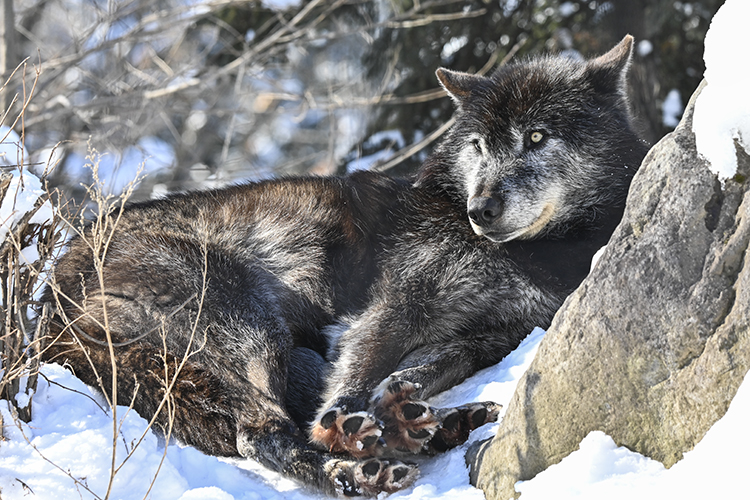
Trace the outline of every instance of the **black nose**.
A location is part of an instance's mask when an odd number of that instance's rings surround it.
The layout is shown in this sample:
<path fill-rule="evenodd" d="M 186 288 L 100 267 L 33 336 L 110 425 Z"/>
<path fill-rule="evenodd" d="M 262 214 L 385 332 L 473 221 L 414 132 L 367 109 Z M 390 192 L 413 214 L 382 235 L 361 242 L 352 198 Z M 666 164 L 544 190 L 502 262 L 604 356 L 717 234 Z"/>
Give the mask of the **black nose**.
<path fill-rule="evenodd" d="M 492 224 L 500 215 L 502 211 L 502 206 L 500 202 L 494 198 L 490 197 L 474 197 L 468 201 L 468 214 L 471 220 L 476 224 L 480 226 L 487 226 Z"/>

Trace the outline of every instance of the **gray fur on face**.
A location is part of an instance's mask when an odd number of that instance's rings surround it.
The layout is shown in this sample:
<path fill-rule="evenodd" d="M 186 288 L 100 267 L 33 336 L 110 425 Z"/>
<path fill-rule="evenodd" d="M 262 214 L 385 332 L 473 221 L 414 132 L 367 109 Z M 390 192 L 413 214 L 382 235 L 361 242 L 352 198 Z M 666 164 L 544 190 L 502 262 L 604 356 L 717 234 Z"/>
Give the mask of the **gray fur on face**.
<path fill-rule="evenodd" d="M 465 117 L 441 146 L 453 165 L 452 180 L 465 198 L 470 217 L 492 202 L 491 218 L 472 217 L 471 224 L 476 232 L 496 241 L 533 238 L 565 229 L 571 222 L 575 224 L 596 206 L 608 203 L 620 190 L 613 182 L 627 182 L 637 167 L 637 158 L 629 162 L 637 139 L 630 129 L 631 120 L 625 95 L 625 82 L 633 41 L 626 37 L 623 42 L 603 56 L 588 62 L 548 57 L 500 68 L 492 77 L 486 78 L 442 70 L 437 73 L 445 88 L 459 105 L 459 114 Z M 487 200 L 482 206 L 478 200 Z"/>

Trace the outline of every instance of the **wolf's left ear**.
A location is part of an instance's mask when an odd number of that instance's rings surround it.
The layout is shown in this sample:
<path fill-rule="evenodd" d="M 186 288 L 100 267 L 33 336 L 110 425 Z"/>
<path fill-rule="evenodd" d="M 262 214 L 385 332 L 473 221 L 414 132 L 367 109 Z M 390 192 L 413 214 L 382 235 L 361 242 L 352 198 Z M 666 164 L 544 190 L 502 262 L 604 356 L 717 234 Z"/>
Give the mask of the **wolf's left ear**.
<path fill-rule="evenodd" d="M 587 62 L 587 69 L 594 87 L 598 90 L 626 95 L 626 86 L 628 70 L 631 63 L 634 38 L 630 35 L 626 35 L 619 44 L 606 53 Z"/>
<path fill-rule="evenodd" d="M 441 85 L 447 92 L 456 104 L 460 106 L 471 93 L 472 89 L 476 88 L 485 77 L 454 71 L 443 68 L 437 68 L 436 75 Z"/>

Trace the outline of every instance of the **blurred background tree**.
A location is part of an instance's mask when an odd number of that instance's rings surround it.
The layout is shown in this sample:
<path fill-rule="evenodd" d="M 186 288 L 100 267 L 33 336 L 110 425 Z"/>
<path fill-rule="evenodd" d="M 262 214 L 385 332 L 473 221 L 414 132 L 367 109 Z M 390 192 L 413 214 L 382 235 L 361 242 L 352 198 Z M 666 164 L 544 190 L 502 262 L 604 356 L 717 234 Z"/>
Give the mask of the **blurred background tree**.
<path fill-rule="evenodd" d="M 490 71 L 500 60 L 546 51 L 563 51 L 575 58 L 605 52 L 629 32 L 637 38 L 632 84 L 633 103 L 645 139 L 653 143 L 675 126 L 681 109 L 703 76 L 703 41 L 710 19 L 723 1 L 625 0 L 596 1 L 526 0 L 246 0 L 4 0 L 3 37 L 4 76 L 9 81 L 2 94 L 12 117 L 23 99 L 12 102 L 13 95 L 31 92 L 36 69 L 42 69 L 23 121 L 14 125 L 30 152 L 30 168 L 38 173 L 48 172 L 51 183 L 73 197 L 81 197 L 90 172 L 83 168 L 89 144 L 105 155 L 100 167 L 113 194 L 132 179 L 139 164 L 147 174 L 135 197 L 146 198 L 173 191 L 297 173 L 340 174 L 356 168 L 385 168 L 400 175 L 412 172 L 429 151 L 430 145 L 452 114 L 452 105 L 439 89 L 433 72 L 440 66 L 469 72 Z"/>

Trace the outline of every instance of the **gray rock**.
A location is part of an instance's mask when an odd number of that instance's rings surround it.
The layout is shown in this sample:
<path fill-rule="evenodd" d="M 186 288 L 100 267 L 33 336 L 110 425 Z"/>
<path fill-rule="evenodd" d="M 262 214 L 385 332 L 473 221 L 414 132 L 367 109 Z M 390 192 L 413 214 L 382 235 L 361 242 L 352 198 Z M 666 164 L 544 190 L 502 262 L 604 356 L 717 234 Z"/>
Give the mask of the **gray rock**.
<path fill-rule="evenodd" d="M 669 467 L 681 459 L 725 412 L 750 366 L 750 254 L 746 252 L 750 238 L 750 159 L 741 147 L 737 147 L 739 168 L 736 177 L 721 184 L 696 152 L 692 123 L 693 98 L 679 127 L 652 148 L 634 179 L 623 220 L 593 271 L 559 310 L 527 373 L 521 379 L 496 437 L 469 454 L 474 484 L 483 489 L 488 499 L 515 498 L 514 482 L 529 479 L 578 449 L 580 441 L 591 431 L 602 430 L 618 444 L 659 461 Z"/>

